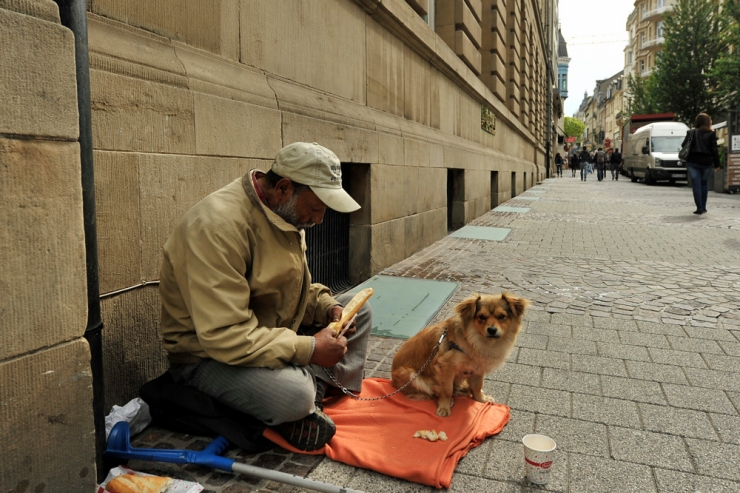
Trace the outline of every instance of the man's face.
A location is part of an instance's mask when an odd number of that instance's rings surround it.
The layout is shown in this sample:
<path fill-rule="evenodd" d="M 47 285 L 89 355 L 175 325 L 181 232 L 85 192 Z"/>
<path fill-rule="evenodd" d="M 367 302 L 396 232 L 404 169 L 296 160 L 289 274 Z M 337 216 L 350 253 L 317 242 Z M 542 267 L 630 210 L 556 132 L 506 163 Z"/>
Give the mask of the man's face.
<path fill-rule="evenodd" d="M 294 188 L 293 193 L 288 201 L 282 204 L 275 206 L 272 210 L 284 220 L 298 229 L 306 229 L 323 222 L 323 218 L 327 208 L 325 204 L 309 189 L 304 189 L 302 192 L 296 193 Z"/>

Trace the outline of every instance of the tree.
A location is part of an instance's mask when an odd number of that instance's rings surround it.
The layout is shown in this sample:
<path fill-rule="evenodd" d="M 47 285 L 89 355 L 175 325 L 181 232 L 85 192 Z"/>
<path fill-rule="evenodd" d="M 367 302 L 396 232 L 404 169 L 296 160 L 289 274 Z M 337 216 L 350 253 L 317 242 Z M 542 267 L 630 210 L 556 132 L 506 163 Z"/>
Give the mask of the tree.
<path fill-rule="evenodd" d="M 646 77 L 634 77 L 630 74 L 627 81 L 628 88 L 627 109 L 625 119 L 634 114 L 647 114 L 660 113 L 662 109 L 656 97 L 658 90 L 654 73 Z"/>
<path fill-rule="evenodd" d="M 725 0 L 720 17 L 722 41 L 730 48 L 720 54 L 714 66 L 712 74 L 718 85 L 716 96 L 719 104 L 726 108 L 735 108 L 740 106 L 740 0 Z"/>
<path fill-rule="evenodd" d="M 584 122 L 576 118 L 566 116 L 564 119 L 564 132 L 567 137 L 576 137 L 577 140 L 582 136 L 586 127 Z"/>
<path fill-rule="evenodd" d="M 717 80 L 711 74 L 718 56 L 726 50 L 726 45 L 721 36 L 721 26 L 719 12 L 719 0 L 678 0 L 674 5 L 674 12 L 665 16 L 664 48 L 658 55 L 653 76 L 657 91 L 648 90 L 658 103 L 659 107 L 675 113 L 681 121 L 692 123 L 699 112 L 716 114 L 720 107 L 716 97 L 718 87 Z"/>

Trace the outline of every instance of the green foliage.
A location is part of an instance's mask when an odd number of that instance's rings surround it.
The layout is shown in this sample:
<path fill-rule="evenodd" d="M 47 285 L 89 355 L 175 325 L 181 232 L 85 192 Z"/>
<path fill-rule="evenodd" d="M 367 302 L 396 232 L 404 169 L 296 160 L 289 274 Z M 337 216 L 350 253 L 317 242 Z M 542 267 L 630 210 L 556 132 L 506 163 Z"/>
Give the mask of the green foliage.
<path fill-rule="evenodd" d="M 650 114 L 663 112 L 657 97 L 658 91 L 654 74 L 647 77 L 634 77 L 630 74 L 627 81 L 629 98 L 627 100 L 627 117 L 636 114 Z"/>
<path fill-rule="evenodd" d="M 705 112 L 711 115 L 717 114 L 721 107 L 716 97 L 718 93 L 718 82 L 716 77 L 711 76 L 716 61 L 720 54 L 726 51 L 726 44 L 721 35 L 722 29 L 719 12 L 719 0 L 678 0 L 674 5 L 674 12 L 665 16 L 665 40 L 664 49 L 659 53 L 653 75 L 655 87 L 646 89 L 657 102 L 660 109 L 675 112 L 681 121 L 692 123 L 698 113 Z"/>
<path fill-rule="evenodd" d="M 578 119 L 566 116 L 564 119 L 564 132 L 567 137 L 575 137 L 578 139 L 582 136 L 585 130 L 585 123 Z"/>
<path fill-rule="evenodd" d="M 735 108 L 740 106 L 740 0 L 725 0 L 720 14 L 721 32 L 722 41 L 729 49 L 721 52 L 712 70 L 711 75 L 716 81 L 718 85 L 716 95 L 719 104 L 727 108 Z"/>

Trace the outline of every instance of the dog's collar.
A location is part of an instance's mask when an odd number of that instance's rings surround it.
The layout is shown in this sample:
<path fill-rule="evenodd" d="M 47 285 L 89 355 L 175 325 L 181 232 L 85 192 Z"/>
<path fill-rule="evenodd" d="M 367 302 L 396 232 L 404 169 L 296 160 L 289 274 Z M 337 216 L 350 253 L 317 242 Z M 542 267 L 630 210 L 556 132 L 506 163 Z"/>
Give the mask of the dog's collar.
<path fill-rule="evenodd" d="M 462 348 L 452 341 L 448 339 L 448 344 L 450 349 L 459 351 L 465 354 L 465 352 Z"/>

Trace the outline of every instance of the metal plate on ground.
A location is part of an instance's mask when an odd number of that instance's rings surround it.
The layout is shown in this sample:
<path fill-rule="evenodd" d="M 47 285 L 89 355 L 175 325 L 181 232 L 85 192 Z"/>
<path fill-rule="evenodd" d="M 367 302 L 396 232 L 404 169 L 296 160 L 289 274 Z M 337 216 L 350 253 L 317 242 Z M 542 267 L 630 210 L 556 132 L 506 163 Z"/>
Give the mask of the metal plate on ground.
<path fill-rule="evenodd" d="M 350 292 L 355 292 L 370 287 L 374 289 L 374 293 L 369 301 L 372 308 L 373 318 L 371 334 L 379 336 L 406 339 L 414 335 L 426 326 L 458 288 L 460 283 L 401 277 L 377 275 L 354 288 Z"/>
<path fill-rule="evenodd" d="M 460 238 L 496 241 L 503 241 L 512 230 L 509 228 L 483 227 L 481 226 L 465 226 L 449 235 L 449 236 Z"/>
<path fill-rule="evenodd" d="M 530 208 L 522 207 L 500 206 L 497 207 L 492 210 L 495 212 L 504 212 L 521 213 L 525 213 L 530 211 Z"/>

